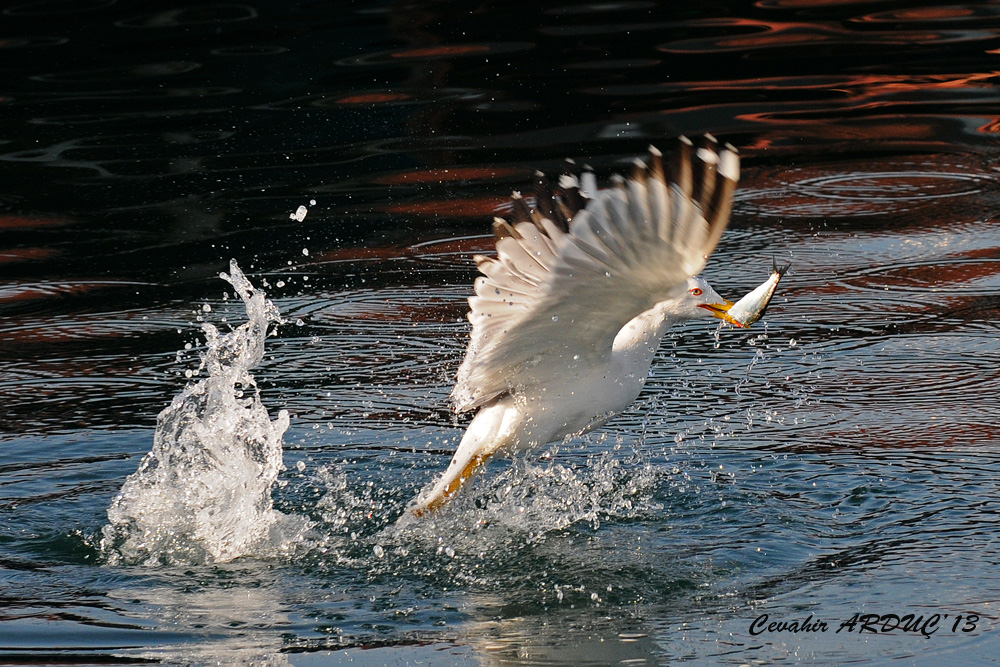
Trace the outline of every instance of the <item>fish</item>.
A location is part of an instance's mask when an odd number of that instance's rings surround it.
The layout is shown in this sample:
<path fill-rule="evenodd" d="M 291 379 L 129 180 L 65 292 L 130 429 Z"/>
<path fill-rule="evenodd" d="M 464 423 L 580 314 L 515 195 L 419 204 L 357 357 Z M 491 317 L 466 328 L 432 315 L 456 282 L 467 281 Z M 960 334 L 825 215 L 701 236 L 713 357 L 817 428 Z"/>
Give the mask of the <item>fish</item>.
<path fill-rule="evenodd" d="M 774 294 L 779 281 L 790 267 L 790 263 L 779 267 L 772 259 L 772 273 L 768 279 L 736 302 L 727 311 L 725 321 L 737 327 L 744 328 L 749 327 L 762 318 Z"/>

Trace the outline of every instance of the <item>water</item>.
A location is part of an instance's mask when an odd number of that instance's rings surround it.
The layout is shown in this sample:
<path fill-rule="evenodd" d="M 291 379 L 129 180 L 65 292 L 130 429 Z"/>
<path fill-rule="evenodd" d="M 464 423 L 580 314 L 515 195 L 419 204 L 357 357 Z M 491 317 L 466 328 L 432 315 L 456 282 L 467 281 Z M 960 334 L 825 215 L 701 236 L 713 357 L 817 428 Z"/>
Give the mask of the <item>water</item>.
<path fill-rule="evenodd" d="M 9 664 L 360 664 L 859 663 L 994 663 L 1000 594 L 997 327 L 1000 305 L 995 69 L 999 20 L 993 5 L 788 2 L 730 3 L 694 8 L 641 2 L 527 7 L 305 3 L 142 8 L 103 1 L 26 3 L 5 8 L 3 112 L 11 129 L 0 146 L 0 448 L 0 657 Z M 514 460 L 498 460 L 458 501 L 425 525 L 393 527 L 408 500 L 445 467 L 465 423 L 449 414 L 447 397 L 466 342 L 465 303 L 475 274 L 470 255 L 489 249 L 488 215 L 507 192 L 571 156 L 607 175 L 667 136 L 710 131 L 741 148 L 745 164 L 732 222 L 704 276 L 731 299 L 766 279 L 773 258 L 793 263 L 764 319 L 746 332 L 690 322 L 668 336 L 634 409 L 593 434 Z M 879 635 L 842 625 L 856 614 L 913 614 L 912 630 Z M 768 630 L 766 624 L 811 618 L 827 631 Z M 212 427 L 167 437 L 184 413 Z"/>
<path fill-rule="evenodd" d="M 190 376 L 205 370 L 208 377 L 188 385 L 158 417 L 152 451 L 141 460 L 138 471 L 129 477 L 108 510 L 109 524 L 103 528 L 100 546 L 103 559 L 109 566 L 130 563 L 175 565 L 195 562 L 224 563 L 243 556 L 272 556 L 285 551 L 307 526 L 306 520 L 296 520 L 273 510 L 272 491 L 282 467 L 282 437 L 289 425 L 288 413 L 283 409 L 272 423 L 249 370 L 261 362 L 270 324 L 282 322 L 276 307 L 249 283 L 234 260 L 229 273 L 220 276 L 232 285 L 247 310 L 248 322 L 222 336 L 214 325 L 204 322 L 205 346 L 200 365 Z M 202 310 L 212 312 L 207 303 Z"/>

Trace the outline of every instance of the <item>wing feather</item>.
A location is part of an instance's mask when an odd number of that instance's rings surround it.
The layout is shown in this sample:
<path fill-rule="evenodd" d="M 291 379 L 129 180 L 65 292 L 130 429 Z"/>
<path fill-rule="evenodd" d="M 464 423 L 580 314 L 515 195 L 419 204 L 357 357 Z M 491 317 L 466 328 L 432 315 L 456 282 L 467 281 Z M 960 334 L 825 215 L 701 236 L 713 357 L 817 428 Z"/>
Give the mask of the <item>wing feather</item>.
<path fill-rule="evenodd" d="M 523 221 L 514 227 L 519 236 L 522 247 L 543 270 L 548 271 L 556 249 L 549 242 L 548 237 L 540 227 Z"/>
<path fill-rule="evenodd" d="M 483 274 L 488 277 L 496 284 L 512 291 L 516 291 L 532 297 L 537 290 L 537 285 L 529 281 L 519 274 L 512 271 L 509 266 L 496 259 L 483 256 L 476 256 L 478 267 Z"/>
<path fill-rule="evenodd" d="M 597 191 L 592 171 L 578 176 L 563 174 L 554 190 L 539 173 L 532 198 L 514 195 L 508 209 L 512 221 L 496 220 L 497 258 L 476 257 L 482 276 L 475 282 L 475 296 L 470 298 L 471 341 L 452 393 L 455 411 L 473 410 L 521 387 L 544 382 L 565 372 L 570 359 L 606 360 L 616 335 L 629 320 L 667 298 L 689 277 L 700 272 L 727 225 L 740 168 L 736 150 L 706 135 L 697 145 L 682 137 L 668 179 L 660 152 L 651 147 L 646 161 L 637 163 L 628 179 L 616 178 L 609 190 Z"/>
<path fill-rule="evenodd" d="M 605 264 L 609 263 L 616 252 L 615 248 L 609 246 L 608 242 L 599 233 L 592 223 L 595 218 L 586 210 L 579 214 L 574 225 L 574 242 L 566 247 L 580 250 L 589 255 L 598 262 Z"/>
<path fill-rule="evenodd" d="M 525 246 L 523 238 L 506 237 L 497 241 L 496 245 L 498 254 L 502 262 L 515 272 L 520 274 L 534 284 L 539 285 L 544 282 L 549 272 L 529 251 Z"/>

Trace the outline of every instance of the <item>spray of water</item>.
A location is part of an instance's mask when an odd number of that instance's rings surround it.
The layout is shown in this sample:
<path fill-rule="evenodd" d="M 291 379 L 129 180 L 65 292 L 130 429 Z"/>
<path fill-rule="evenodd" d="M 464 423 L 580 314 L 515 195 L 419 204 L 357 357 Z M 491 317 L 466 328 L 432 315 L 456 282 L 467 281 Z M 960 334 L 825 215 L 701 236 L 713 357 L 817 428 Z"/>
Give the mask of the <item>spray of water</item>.
<path fill-rule="evenodd" d="M 412 521 L 405 517 L 370 535 L 357 535 L 357 542 L 367 544 L 370 552 L 391 571 L 404 561 L 409 572 L 436 572 L 441 564 L 439 558 L 446 558 L 452 577 L 466 583 L 492 576 L 479 568 L 491 564 L 505 568 L 512 554 L 541 545 L 575 523 L 580 530 L 597 530 L 603 521 L 637 521 L 661 508 L 653 496 L 663 481 L 663 474 L 638 448 L 629 455 L 622 451 L 623 438 L 607 450 L 581 459 L 577 456 L 558 456 L 559 447 L 554 447 L 541 456 L 517 457 L 511 464 L 502 466 L 499 474 L 483 474 L 472 481 L 456 499 L 432 516 Z M 332 524 L 341 518 L 346 494 L 329 495 L 320 502 L 323 518 Z"/>
<path fill-rule="evenodd" d="M 109 564 L 143 563 L 150 564 L 225 562 L 245 555 L 270 556 L 291 549 L 308 530 L 307 520 L 283 514 L 273 508 L 271 491 L 282 468 L 282 437 L 290 422 L 284 409 L 271 422 L 250 370 L 261 362 L 270 325 L 282 322 L 277 308 L 250 283 L 233 260 L 229 272 L 220 276 L 232 285 L 244 303 L 249 321 L 222 336 L 213 324 L 203 323 L 206 344 L 199 371 L 208 370 L 205 378 L 186 387 L 158 417 L 153 446 L 113 500 L 107 511 L 109 522 L 102 530 L 101 550 Z"/>

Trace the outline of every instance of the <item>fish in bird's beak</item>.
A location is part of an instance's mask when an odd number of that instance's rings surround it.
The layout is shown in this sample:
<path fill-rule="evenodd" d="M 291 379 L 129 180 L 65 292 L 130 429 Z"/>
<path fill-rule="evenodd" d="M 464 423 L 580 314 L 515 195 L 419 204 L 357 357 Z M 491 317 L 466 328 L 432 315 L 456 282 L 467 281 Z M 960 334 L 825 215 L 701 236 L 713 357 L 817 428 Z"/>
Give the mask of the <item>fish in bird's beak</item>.
<path fill-rule="evenodd" d="M 736 304 L 724 299 L 722 303 L 714 304 L 701 304 L 700 307 L 708 311 L 712 315 L 724 321 L 737 327 L 741 327 L 746 326 L 729 315 L 729 311 Z"/>
<path fill-rule="evenodd" d="M 735 303 L 702 305 L 715 316 L 737 327 L 745 328 L 750 326 L 763 316 L 774 294 L 779 281 L 789 268 L 790 264 L 779 267 L 773 262 L 772 274 L 767 280 Z"/>

